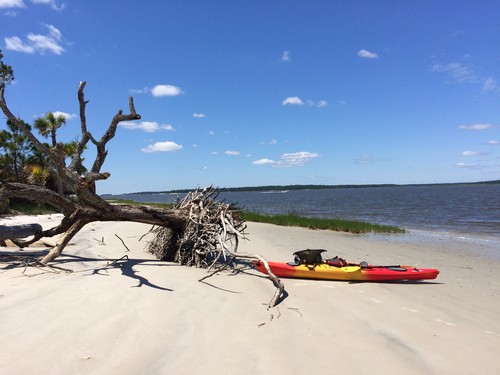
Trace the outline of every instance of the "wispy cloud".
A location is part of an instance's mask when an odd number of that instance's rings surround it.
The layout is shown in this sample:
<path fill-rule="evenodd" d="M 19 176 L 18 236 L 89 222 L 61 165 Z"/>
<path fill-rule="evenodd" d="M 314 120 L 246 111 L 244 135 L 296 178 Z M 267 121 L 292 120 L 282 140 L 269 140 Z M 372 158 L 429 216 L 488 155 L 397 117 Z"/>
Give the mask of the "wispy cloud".
<path fill-rule="evenodd" d="M 451 62 L 444 64 L 434 64 L 431 69 L 432 72 L 443 73 L 447 75 L 453 82 L 462 83 L 476 83 L 480 80 L 472 68 L 459 62 Z"/>
<path fill-rule="evenodd" d="M 119 126 L 126 129 L 135 130 L 142 130 L 148 133 L 152 133 L 161 130 L 166 130 L 171 131 L 175 130 L 173 126 L 169 124 L 160 124 L 156 122 L 152 121 L 136 122 L 129 121 L 125 121 L 120 123 L 119 122 Z"/>
<path fill-rule="evenodd" d="M 482 90 L 486 93 L 499 93 L 500 89 L 494 76 L 482 76 L 477 74 L 474 68 L 471 64 L 460 62 L 451 62 L 447 63 L 436 63 L 431 68 L 431 72 L 444 74 L 448 78 L 448 82 L 463 84 L 478 84 L 482 86 Z"/>
<path fill-rule="evenodd" d="M 358 51 L 358 56 L 362 58 L 374 59 L 378 59 L 379 57 L 376 53 L 372 52 L 369 51 L 365 49 L 362 49 Z"/>
<path fill-rule="evenodd" d="M 472 151 L 466 150 L 461 153 L 461 155 L 466 157 L 477 156 L 481 156 L 486 154 L 484 153 L 479 152 L 475 151 Z"/>
<path fill-rule="evenodd" d="M 459 129 L 472 130 L 478 131 L 492 129 L 498 127 L 496 126 L 491 124 L 483 123 L 477 123 L 479 124 L 460 125 L 458 127 Z"/>
<path fill-rule="evenodd" d="M 55 0 L 31 0 L 32 3 L 35 4 L 49 5 L 52 9 L 59 11 L 62 11 L 65 7 L 65 6 L 62 2 L 60 6 L 58 6 Z"/>
<path fill-rule="evenodd" d="M 24 2 L 21 0 L 0 0 L 0 9 L 20 8 L 24 8 L 25 6 Z"/>
<path fill-rule="evenodd" d="M 146 153 L 165 152 L 172 152 L 177 151 L 183 148 L 182 145 L 179 145 L 174 142 L 170 141 L 167 141 L 163 142 L 156 142 L 153 144 L 149 145 L 146 147 L 141 149 L 141 151 Z"/>
<path fill-rule="evenodd" d="M 372 155 L 368 154 L 362 154 L 354 159 L 354 160 L 356 164 L 368 164 L 374 162 L 374 159 Z"/>
<path fill-rule="evenodd" d="M 6 49 L 18 52 L 32 54 L 37 53 L 43 54 L 46 52 L 51 52 L 60 56 L 65 50 L 61 44 L 63 40 L 62 33 L 57 28 L 52 25 L 47 24 L 44 26 L 48 29 L 48 33 L 44 35 L 31 33 L 27 35 L 26 41 L 23 41 L 19 36 L 8 37 L 4 38 Z"/>
<path fill-rule="evenodd" d="M 288 97 L 282 101 L 282 105 L 284 106 L 289 105 L 302 106 L 305 104 L 312 107 L 320 107 L 318 108 L 327 107 L 329 103 L 325 100 L 320 100 L 316 102 L 312 100 L 309 99 L 304 102 L 300 97 L 294 96 L 296 97 Z"/>
<path fill-rule="evenodd" d="M 301 106 L 305 103 L 298 97 L 296 96 L 294 97 L 287 97 L 282 103 L 283 106 L 288 105 L 297 105 Z"/>
<path fill-rule="evenodd" d="M 282 55 L 280 61 L 283 62 L 290 62 L 291 60 L 290 51 L 286 50 L 282 53 Z"/>
<path fill-rule="evenodd" d="M 494 77 L 488 77 L 484 80 L 482 89 L 487 92 L 499 92 L 500 90 Z"/>
<path fill-rule="evenodd" d="M 357 164 L 361 165 L 375 163 L 383 162 L 387 162 L 390 161 L 390 158 L 379 157 L 375 157 L 369 153 L 365 153 L 360 155 L 355 158 L 354 157 L 354 162 Z"/>
<path fill-rule="evenodd" d="M 241 154 L 239 153 L 241 152 L 232 150 L 228 150 L 224 152 L 226 153 L 224 154 L 232 156 L 237 156 Z"/>
<path fill-rule="evenodd" d="M 500 140 L 491 140 L 486 143 L 489 145 L 500 145 Z"/>
<path fill-rule="evenodd" d="M 303 152 L 286 153 L 282 154 L 277 162 L 271 159 L 263 158 L 252 162 L 252 165 L 270 165 L 273 167 L 299 167 L 303 166 L 312 160 L 321 156 L 319 154 L 310 152 L 302 151 Z"/>
<path fill-rule="evenodd" d="M 205 118 L 206 116 L 205 114 L 201 113 L 193 113 L 192 117 L 193 116 L 195 118 Z"/>
<path fill-rule="evenodd" d="M 475 163 L 467 163 L 459 162 L 454 165 L 459 168 L 470 169 L 480 169 L 481 167 L 479 164 Z"/>

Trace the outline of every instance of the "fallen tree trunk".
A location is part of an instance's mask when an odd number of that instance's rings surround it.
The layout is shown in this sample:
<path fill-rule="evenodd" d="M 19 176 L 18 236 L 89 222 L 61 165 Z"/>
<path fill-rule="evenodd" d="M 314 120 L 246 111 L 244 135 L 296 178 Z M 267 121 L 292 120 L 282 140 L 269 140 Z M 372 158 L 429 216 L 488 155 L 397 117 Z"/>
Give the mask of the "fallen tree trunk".
<path fill-rule="evenodd" d="M 42 228 L 40 224 L 21 224 L 19 225 L 0 225 L 0 240 L 9 240 L 29 237 L 33 236 L 42 231 Z"/>
<path fill-rule="evenodd" d="M 120 204 L 114 206 L 96 194 L 96 182 L 110 178 L 110 173 L 100 171 L 108 154 L 106 147 L 108 143 L 115 135 L 119 122 L 138 120 L 142 117 L 136 113 L 132 97 L 129 98 L 129 115 L 119 110 L 100 139 L 95 138 L 87 127 L 85 110 L 88 103 L 84 95 L 85 82 L 80 82 L 78 93 L 78 100 L 80 108 L 80 136 L 69 165 L 65 164 L 65 158 L 55 151 L 62 149 L 61 142 L 50 148 L 36 138 L 28 125 L 13 115 L 7 105 L 5 98 L 5 83 L 10 80 L 0 81 L 0 108 L 10 122 L 24 134 L 47 160 L 47 165 L 56 171 L 64 192 L 71 192 L 74 196 L 70 198 L 41 186 L 18 183 L 0 183 L 0 202 L 13 198 L 21 198 L 40 203 L 46 203 L 58 209 L 64 216 L 60 224 L 52 228 L 35 232 L 31 240 L 17 240 L 18 247 L 26 246 L 44 237 L 51 237 L 62 234 L 55 247 L 40 260 L 45 265 L 57 258 L 72 239 L 87 223 L 99 221 L 127 221 L 145 223 L 157 226 L 164 243 L 156 241 L 157 249 L 161 249 L 162 254 L 153 251 L 159 258 L 197 267 L 214 267 L 218 264 L 227 261 L 227 257 L 259 260 L 267 266 L 270 277 L 278 288 L 270 306 L 277 304 L 284 290 L 281 282 L 270 270 L 265 259 L 258 255 L 237 253 L 238 241 L 244 237 L 245 224 L 233 215 L 229 205 L 217 203 L 214 198 L 219 194 L 212 187 L 190 194 L 174 208 L 163 208 Z M 89 144 L 94 144 L 96 153 L 95 159 L 90 170 L 83 167 L 83 152 L 87 149 Z"/>

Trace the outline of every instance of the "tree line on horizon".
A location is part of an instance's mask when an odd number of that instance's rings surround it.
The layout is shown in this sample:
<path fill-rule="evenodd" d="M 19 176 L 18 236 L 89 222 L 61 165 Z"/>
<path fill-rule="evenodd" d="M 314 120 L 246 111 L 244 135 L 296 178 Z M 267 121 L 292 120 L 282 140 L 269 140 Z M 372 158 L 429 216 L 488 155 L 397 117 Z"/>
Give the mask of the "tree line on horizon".
<path fill-rule="evenodd" d="M 267 185 L 242 187 L 220 188 L 220 192 L 245 192 L 256 191 L 254 192 L 277 191 L 304 190 L 340 189 L 363 188 L 376 188 L 414 186 L 447 186 L 468 185 L 491 184 L 500 184 L 500 180 L 491 180 L 487 181 L 471 182 L 449 183 L 439 183 L 417 184 L 355 184 L 333 185 L 319 185 L 309 184 L 303 185 L 299 184 L 289 185 Z M 173 189 L 175 190 L 159 191 L 146 191 L 118 194 L 117 195 L 154 194 L 184 194 L 193 191 L 193 189 Z M 104 196 L 115 194 L 103 194 Z"/>

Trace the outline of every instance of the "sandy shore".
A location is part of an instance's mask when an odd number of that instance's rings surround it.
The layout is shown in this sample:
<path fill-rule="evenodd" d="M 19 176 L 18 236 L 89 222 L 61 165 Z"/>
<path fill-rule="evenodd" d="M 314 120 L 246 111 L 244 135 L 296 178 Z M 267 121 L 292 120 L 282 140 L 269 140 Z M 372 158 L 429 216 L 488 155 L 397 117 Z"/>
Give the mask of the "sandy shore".
<path fill-rule="evenodd" d="M 219 273 L 202 283 L 197 281 L 207 274 L 205 270 L 191 269 L 158 261 L 144 251 L 149 235 L 141 239 L 151 226 L 132 223 L 91 223 L 76 238 L 54 265 L 73 269 L 74 273 L 55 273 L 36 268 L 12 267 L 0 257 L 0 373 L 11 374 L 293 374 L 500 374 L 500 261 L 475 254 L 471 244 L 456 239 L 407 241 L 386 237 L 363 236 L 249 223 L 249 240 L 239 250 L 259 253 L 269 260 L 292 261 L 292 252 L 307 248 L 325 248 L 328 256 L 338 255 L 352 261 L 366 260 L 375 263 L 398 263 L 441 269 L 436 281 L 416 283 L 356 283 L 303 280 L 284 280 L 288 296 L 277 308 L 266 309 L 275 289 L 268 280 L 253 270 L 236 275 Z M 0 225 L 37 221 L 46 228 L 54 226 L 60 215 L 0 219 Z M 0 248 L 0 254 L 38 254 L 46 249 L 42 246 L 19 251 L 15 248 Z M 125 255 L 130 258 L 109 269 L 98 269 Z M 125 242 L 129 252 L 117 236 Z"/>

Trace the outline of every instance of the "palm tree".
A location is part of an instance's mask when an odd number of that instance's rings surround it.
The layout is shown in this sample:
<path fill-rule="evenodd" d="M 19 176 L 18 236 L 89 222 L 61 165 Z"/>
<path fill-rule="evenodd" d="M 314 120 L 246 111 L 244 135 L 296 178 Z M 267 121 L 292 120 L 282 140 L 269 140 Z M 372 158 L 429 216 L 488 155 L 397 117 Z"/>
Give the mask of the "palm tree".
<path fill-rule="evenodd" d="M 55 116 L 51 111 L 44 116 L 46 117 L 41 117 L 35 120 L 35 127 L 43 137 L 48 138 L 50 134 L 52 142 L 52 147 L 56 147 L 57 144 L 56 133 L 59 128 L 66 123 L 66 118 L 62 115 Z"/>
<path fill-rule="evenodd" d="M 34 126 L 43 137 L 47 138 L 50 136 L 52 143 L 52 151 L 57 161 L 55 165 L 57 188 L 59 194 L 64 196 L 64 187 L 62 179 L 63 174 L 62 165 L 64 165 L 64 159 L 63 144 L 58 144 L 56 135 L 58 129 L 66 123 L 66 118 L 62 115 L 55 115 L 51 111 L 44 116 L 35 120 Z"/>

